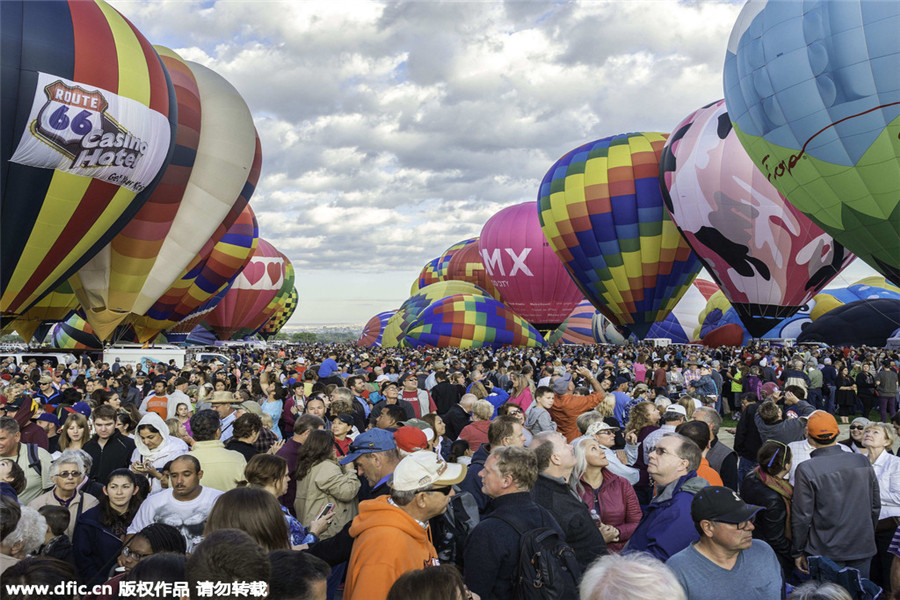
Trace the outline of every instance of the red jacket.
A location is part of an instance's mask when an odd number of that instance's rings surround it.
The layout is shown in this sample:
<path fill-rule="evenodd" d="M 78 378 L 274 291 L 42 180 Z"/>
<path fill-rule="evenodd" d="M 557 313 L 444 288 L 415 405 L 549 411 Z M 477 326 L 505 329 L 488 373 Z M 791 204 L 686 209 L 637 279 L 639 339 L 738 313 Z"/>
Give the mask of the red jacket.
<path fill-rule="evenodd" d="M 581 479 L 582 490 L 580 496 L 590 510 L 596 510 L 602 523 L 612 525 L 620 531 L 620 537 L 618 542 L 610 542 L 606 544 L 610 552 L 620 552 L 633 533 L 641 519 L 642 513 L 639 502 L 633 488 L 626 479 L 615 474 L 604 468 L 602 472 L 604 477 L 600 489 L 596 491 Z"/>

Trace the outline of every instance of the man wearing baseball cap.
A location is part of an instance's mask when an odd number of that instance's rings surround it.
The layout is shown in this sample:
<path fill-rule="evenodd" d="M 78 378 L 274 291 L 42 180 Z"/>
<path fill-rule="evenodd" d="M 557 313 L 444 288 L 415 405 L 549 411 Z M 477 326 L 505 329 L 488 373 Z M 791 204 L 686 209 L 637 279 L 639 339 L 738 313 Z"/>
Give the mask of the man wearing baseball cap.
<path fill-rule="evenodd" d="M 723 598 L 740 598 L 744 600 L 779 600 L 782 596 L 783 584 L 781 567 L 772 548 L 766 542 L 752 538 L 755 516 L 763 507 L 745 503 L 733 490 L 723 486 L 709 486 L 699 491 L 691 502 L 691 517 L 700 536 L 699 540 L 672 556 L 666 563 L 676 575 L 688 598 L 692 600 L 717 600 Z"/>
<path fill-rule="evenodd" d="M 798 570 L 808 573 L 807 556 L 826 556 L 841 567 L 851 567 L 859 570 L 862 577 L 868 578 L 871 558 L 876 554 L 875 529 L 878 522 L 881 504 L 876 475 L 867 458 L 861 454 L 845 452 L 836 445 L 839 429 L 834 416 L 824 411 L 816 411 L 809 416 L 807 424 L 807 440 L 814 449 L 808 459 L 796 468 L 791 517 L 792 537 L 792 551 Z"/>
<path fill-rule="evenodd" d="M 367 500 L 389 493 L 389 481 L 391 476 L 401 459 L 394 436 L 391 432 L 382 429 L 374 428 L 359 435 L 349 446 L 349 453 L 339 461 L 341 465 L 354 464 L 358 474 L 369 485 L 364 485 L 359 494 L 360 500 Z"/>
<path fill-rule="evenodd" d="M 437 554 L 430 538 L 428 520 L 444 513 L 450 500 L 455 493 L 452 486 L 462 481 L 466 472 L 465 465 L 446 462 L 433 452 L 419 451 L 406 456 L 394 470 L 390 496 L 362 502 L 350 528 L 350 534 L 354 540 L 348 567 L 344 595 L 349 600 L 384 600 L 393 583 L 404 573 L 432 565 L 438 565 Z"/>

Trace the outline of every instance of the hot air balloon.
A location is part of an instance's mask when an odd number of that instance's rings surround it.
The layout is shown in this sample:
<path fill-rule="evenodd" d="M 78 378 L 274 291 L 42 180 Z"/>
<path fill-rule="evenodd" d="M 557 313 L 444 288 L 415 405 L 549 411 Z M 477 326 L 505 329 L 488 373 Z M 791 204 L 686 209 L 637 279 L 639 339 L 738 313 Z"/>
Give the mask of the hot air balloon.
<path fill-rule="evenodd" d="M 795 313 L 855 258 L 783 198 L 747 156 L 731 126 L 724 99 L 696 111 L 679 124 L 666 142 L 661 162 L 660 183 L 667 209 L 679 230 L 737 311 L 746 327 L 754 337 L 760 337 L 783 319 Z"/>
<path fill-rule="evenodd" d="M 252 191 L 258 177 L 261 157 L 256 155 L 259 148 L 251 114 L 240 94 L 223 78 L 211 70 L 195 63 L 185 63 L 170 50 L 159 48 L 175 79 L 180 104 L 178 157 L 183 157 L 165 171 L 162 184 L 138 214 L 110 244 L 76 274 L 72 283 L 88 319 L 99 336 L 105 339 L 114 326 L 130 314 L 144 315 L 181 275 L 214 234 L 227 228 L 246 206 L 249 196 L 243 193 L 248 185 Z M 220 226 L 230 216 L 232 221 Z"/>
<path fill-rule="evenodd" d="M 442 347 L 469 348 L 513 346 L 535 347 L 544 345 L 544 340 L 537 330 L 503 304 L 489 296 L 478 294 L 456 294 L 439 299 L 427 306 L 410 325 L 404 337 L 404 346 L 417 347 Z"/>
<path fill-rule="evenodd" d="M 832 237 L 893 282 L 900 284 L 900 89 L 896 78 L 900 68 L 900 36 L 896 35 L 900 3 L 869 0 L 849 0 L 838 2 L 770 2 L 756 0 L 746 3 L 730 36 L 724 67 L 725 99 L 737 134 L 752 159 L 778 191 Z"/>
<path fill-rule="evenodd" d="M 207 315 L 206 319 L 220 340 L 227 340 L 239 332 L 244 331 L 251 333 L 260 327 L 272 314 L 263 312 L 281 288 L 285 275 L 285 264 L 283 255 L 266 241 L 261 239 L 250 261 L 244 268 L 218 306 Z"/>
<path fill-rule="evenodd" d="M 103 344 L 96 335 L 88 322 L 80 315 L 75 313 L 65 321 L 58 323 L 52 328 L 51 333 L 52 347 L 60 349 L 103 349 Z"/>
<path fill-rule="evenodd" d="M 710 297 L 705 308 L 699 314 L 699 325 L 694 334 L 694 339 L 700 341 L 705 345 L 713 347 L 720 346 L 739 346 L 744 345 L 750 341 L 751 335 L 744 326 L 738 313 L 730 303 L 724 293 L 720 290 Z"/>
<path fill-rule="evenodd" d="M 421 289 L 439 281 L 437 274 L 437 270 L 440 257 L 437 257 L 428 262 L 422 269 L 418 278 L 411 287 L 410 296 L 416 293 Z"/>
<path fill-rule="evenodd" d="M 467 281 L 485 290 L 491 296 L 496 299 L 500 299 L 500 294 L 490 279 L 487 274 L 479 252 L 479 247 L 477 243 L 467 245 L 455 252 L 448 264 L 445 280 Z"/>
<path fill-rule="evenodd" d="M 895 335 L 900 326 L 900 300 L 892 298 L 875 298 L 853 301 L 836 307 L 807 325 L 797 338 L 797 342 L 823 342 L 833 346 L 856 346 L 863 345 L 881 347 L 886 345 L 887 339 Z"/>
<path fill-rule="evenodd" d="M 279 307 L 273 315 L 259 331 L 263 338 L 267 340 L 271 337 L 278 334 L 291 317 L 298 306 L 298 294 L 295 286 L 289 295 L 285 298 Z"/>
<path fill-rule="evenodd" d="M 79 306 L 78 301 L 69 283 L 65 282 L 45 296 L 24 313 L 10 318 L 8 326 L 4 318 L 4 329 L 14 330 L 27 342 L 35 336 L 40 343 L 55 323 L 68 319 Z"/>
<path fill-rule="evenodd" d="M 589 345 L 599 342 L 594 337 L 593 327 L 594 317 L 598 313 L 592 304 L 587 300 L 582 300 L 562 323 L 546 340 L 548 344 L 574 344 Z"/>
<path fill-rule="evenodd" d="M 887 299 L 900 300 L 900 288 L 887 282 L 885 278 L 874 276 L 859 280 L 844 288 L 825 290 L 814 297 L 815 305 L 810 314 L 811 320 L 817 320 L 832 310 L 846 304 L 860 300 Z"/>
<path fill-rule="evenodd" d="M 9 1 L 0 3 L 2 90 L 0 173 L 0 314 L 21 314 L 48 292 L 55 289 L 118 234 L 154 191 L 174 148 L 176 109 L 174 89 L 156 51 L 132 24 L 104 1 L 34 2 Z"/>
<path fill-rule="evenodd" d="M 692 283 L 688 290 L 665 320 L 653 324 L 647 334 L 647 338 L 668 338 L 674 343 L 687 344 L 697 340 L 692 335 L 699 325 L 698 315 L 705 308 L 710 297 L 720 290 L 716 284 L 698 277 Z"/>
<path fill-rule="evenodd" d="M 400 344 L 410 324 L 415 320 L 419 313 L 435 300 L 455 294 L 487 295 L 484 290 L 468 282 L 460 281 L 441 281 L 423 288 L 406 300 L 388 322 L 384 329 L 382 336 L 382 347 L 395 347 Z"/>
<path fill-rule="evenodd" d="M 286 304 L 291 295 L 294 291 L 295 273 L 293 266 L 289 259 L 281 252 L 284 263 L 284 278 L 281 289 L 279 291 L 262 312 L 271 316 L 265 320 L 256 333 L 262 333 L 269 323 L 281 310 Z M 269 335 L 274 335 L 277 331 L 269 332 Z M 278 329 L 281 329 L 279 324 Z"/>
<path fill-rule="evenodd" d="M 569 152 L 552 166 L 541 182 L 538 204 L 540 222 L 545 236 L 586 298 L 617 325 L 626 326 L 642 339 L 654 322 L 663 320 L 680 299 L 701 268 L 699 260 L 682 238 L 664 207 L 658 181 L 659 159 L 667 135 L 659 133 L 627 133 L 595 141 Z"/>
<path fill-rule="evenodd" d="M 389 320 L 397 311 L 391 310 L 379 313 L 371 318 L 364 327 L 355 345 L 369 347 L 382 345 L 382 334 Z"/>
<path fill-rule="evenodd" d="M 185 272 L 149 310 L 143 317 L 132 316 L 131 321 L 140 339 L 144 341 L 162 329 L 174 329 L 187 333 L 202 320 L 197 317 L 211 311 L 230 288 L 232 283 L 250 260 L 258 244 L 258 223 L 251 207 L 246 205 L 237 219 L 223 235 L 214 234 L 215 244 L 210 247 L 209 242 L 194 259 Z M 183 329 L 182 321 L 193 320 L 188 329 Z"/>
<path fill-rule="evenodd" d="M 505 208 L 491 217 L 484 225 L 478 243 L 479 253 L 488 276 L 500 293 L 500 298 L 505 304 L 540 330 L 551 330 L 559 326 L 584 297 L 567 273 L 566 269 L 545 238 L 532 202 L 526 202 Z"/>
<path fill-rule="evenodd" d="M 456 252 L 469 245 L 473 244 L 477 244 L 478 238 L 471 238 L 456 243 L 452 245 L 444 251 L 438 259 L 437 265 L 435 269 L 435 273 L 438 282 L 446 279 L 447 271 L 451 259 L 452 259 Z"/>

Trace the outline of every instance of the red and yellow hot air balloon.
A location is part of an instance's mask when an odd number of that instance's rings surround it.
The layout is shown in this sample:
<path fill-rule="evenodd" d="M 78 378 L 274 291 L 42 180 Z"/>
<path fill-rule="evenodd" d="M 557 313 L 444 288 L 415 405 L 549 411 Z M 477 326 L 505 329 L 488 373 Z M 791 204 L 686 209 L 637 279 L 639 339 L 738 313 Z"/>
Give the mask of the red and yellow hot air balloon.
<path fill-rule="evenodd" d="M 159 57 L 150 44 L 129 21 L 102 0 L 54 2 L 0 2 L 0 27 L 3 100 L 0 113 L 0 257 L 0 314 L 22 314 L 48 292 L 55 289 L 115 238 L 153 193 L 173 152 L 177 112 L 174 88 Z"/>

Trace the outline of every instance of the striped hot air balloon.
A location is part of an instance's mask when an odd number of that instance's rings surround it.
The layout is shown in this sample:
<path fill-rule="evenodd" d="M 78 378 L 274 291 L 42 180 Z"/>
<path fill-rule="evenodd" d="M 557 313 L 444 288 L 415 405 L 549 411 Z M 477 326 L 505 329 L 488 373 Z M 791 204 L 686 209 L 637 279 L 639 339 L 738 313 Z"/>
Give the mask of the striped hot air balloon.
<path fill-rule="evenodd" d="M 177 111 L 174 87 L 161 60 L 148 41 L 126 18 L 101 0 L 45 2 L 9 1 L 0 2 L 0 28 L 3 101 L 0 110 L 0 257 L 0 315 L 22 314 L 44 295 L 57 288 L 103 248 L 124 228 L 155 190 L 174 149 Z"/>

